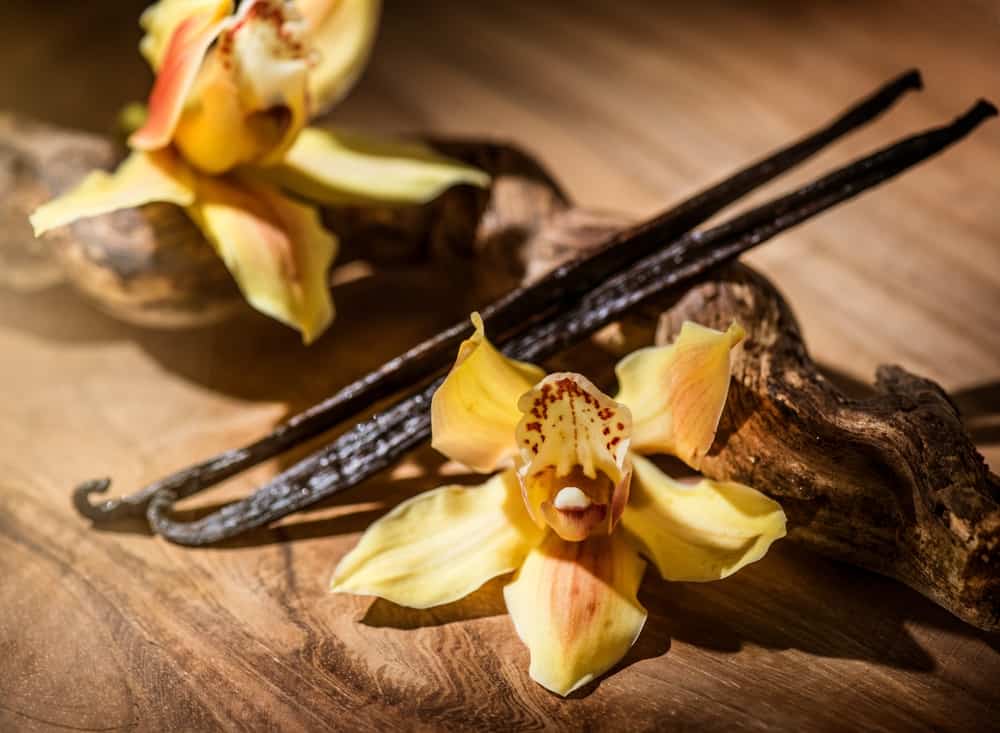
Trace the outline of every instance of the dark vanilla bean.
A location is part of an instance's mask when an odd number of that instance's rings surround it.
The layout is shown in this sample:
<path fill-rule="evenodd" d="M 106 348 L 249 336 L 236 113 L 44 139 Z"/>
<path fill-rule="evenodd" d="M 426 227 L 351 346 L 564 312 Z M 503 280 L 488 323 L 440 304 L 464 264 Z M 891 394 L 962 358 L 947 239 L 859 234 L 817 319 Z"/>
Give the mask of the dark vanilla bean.
<path fill-rule="evenodd" d="M 531 286 L 516 289 L 480 311 L 491 333 L 499 335 L 521 328 L 533 318 L 549 315 L 555 304 L 570 301 L 584 294 L 613 273 L 651 253 L 664 242 L 673 241 L 751 191 L 767 183 L 818 152 L 841 137 L 879 116 L 906 92 L 923 87 L 919 73 L 913 69 L 897 77 L 817 131 L 751 165 L 650 220 L 616 234 L 590 256 L 562 265 Z M 402 389 L 411 387 L 448 365 L 458 346 L 472 331 L 465 320 L 427 340 L 341 390 L 328 399 L 295 416 L 264 437 L 248 445 L 222 453 L 157 481 L 133 495 L 91 504 L 90 495 L 108 490 L 109 480 L 90 481 L 78 486 L 73 496 L 77 511 L 97 522 L 143 514 L 151 497 L 163 489 L 180 498 L 200 491 L 330 429 L 376 402 Z"/>
<path fill-rule="evenodd" d="M 911 137 L 854 162 L 795 191 L 749 211 L 703 233 L 690 234 L 611 277 L 558 316 L 530 327 L 524 334 L 506 340 L 503 351 L 517 359 L 542 360 L 626 313 L 630 308 L 663 291 L 685 285 L 783 231 L 802 222 L 889 179 L 956 142 L 997 111 L 994 106 L 982 100 L 951 124 Z M 150 500 L 147 516 L 153 529 L 171 541 L 188 545 L 211 544 L 274 521 L 355 485 L 383 469 L 430 436 L 430 401 L 441 380 L 436 380 L 416 393 L 399 401 L 371 419 L 354 426 L 327 446 L 289 469 L 245 499 L 229 505 L 207 517 L 188 523 L 175 522 L 167 516 L 177 495 L 163 489 Z"/>

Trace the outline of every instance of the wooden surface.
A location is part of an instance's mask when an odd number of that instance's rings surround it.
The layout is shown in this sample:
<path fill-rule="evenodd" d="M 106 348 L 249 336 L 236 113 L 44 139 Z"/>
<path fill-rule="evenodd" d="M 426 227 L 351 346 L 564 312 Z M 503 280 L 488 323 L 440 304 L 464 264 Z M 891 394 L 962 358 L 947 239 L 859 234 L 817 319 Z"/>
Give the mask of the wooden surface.
<path fill-rule="evenodd" d="M 223 548 L 188 550 L 148 537 L 137 524 L 97 533 L 72 512 L 67 495 L 77 480 L 109 473 L 123 492 L 214 451 L 245 441 L 465 312 L 452 281 L 463 275 L 454 264 L 439 277 L 400 270 L 355 280 L 337 289 L 338 321 L 321 343 L 305 351 L 292 332 L 250 313 L 225 326 L 180 335 L 143 331 L 103 317 L 68 289 L 52 288 L 29 296 L 0 292 L 0 730 L 264 728 L 587 729 L 988 729 L 997 727 L 1000 640 L 976 632 L 903 586 L 779 543 L 764 561 L 721 583 L 665 584 L 649 576 L 640 597 L 651 613 L 643 635 L 621 668 L 576 699 L 561 701 L 533 683 L 495 583 L 456 606 L 420 613 L 324 592 L 332 567 L 372 518 L 453 470 L 427 450 L 340 500 Z M 390 4 L 374 62 L 356 93 L 337 111 L 339 122 L 390 131 L 422 130 L 512 139 L 536 152 L 578 202 L 635 216 L 646 215 L 824 120 L 875 85 L 911 64 L 924 69 L 927 90 L 780 184 L 780 188 L 893 137 L 952 117 L 980 95 L 1000 97 L 996 74 L 1000 13 L 993 3 L 953 3 L 944 14 L 915 3 L 677 3 L 469 3 Z M 956 149 L 884 188 L 780 238 L 749 258 L 780 285 L 799 316 L 814 357 L 845 384 L 869 380 L 878 363 L 895 362 L 944 384 L 967 417 L 970 430 L 993 465 L 1000 464 L 1000 326 L 1000 123 L 992 123 Z M 0 107 L 61 124 L 106 130 L 119 103 L 143 95 L 149 78 L 134 51 L 136 3 L 9 3 L 0 9 Z M 193 513 L 246 492 L 282 464 L 270 464 L 186 506 Z"/>

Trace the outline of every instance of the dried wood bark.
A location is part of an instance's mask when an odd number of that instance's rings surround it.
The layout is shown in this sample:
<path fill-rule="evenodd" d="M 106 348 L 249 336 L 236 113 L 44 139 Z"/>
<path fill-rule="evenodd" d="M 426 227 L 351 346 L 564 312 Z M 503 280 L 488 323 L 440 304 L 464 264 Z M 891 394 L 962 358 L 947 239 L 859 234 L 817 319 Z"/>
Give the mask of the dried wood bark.
<path fill-rule="evenodd" d="M 859 398 L 848 397 L 820 373 L 807 351 L 791 308 L 772 284 L 748 268 L 737 265 L 693 289 L 677 303 L 662 303 L 631 320 L 635 339 L 637 329 L 662 343 L 671 341 L 685 318 L 719 328 L 737 319 L 749 332 L 735 364 L 733 383 L 719 433 L 702 470 L 712 478 L 741 480 L 780 500 L 789 518 L 790 537 L 821 553 L 899 579 L 973 625 L 987 630 L 1000 630 L 1000 480 L 990 472 L 965 429 L 957 409 L 941 387 L 898 366 L 879 367 L 871 395 Z"/>
<path fill-rule="evenodd" d="M 54 231 L 35 241 L 26 217 L 41 202 L 76 185 L 90 170 L 110 168 L 124 153 L 105 137 L 50 126 L 11 116 L 0 116 L 0 168 L 7 183 L 0 206 L 0 219 L 12 233 L 2 244 L 0 252 L 9 273 L 20 273 L 15 286 L 40 279 L 32 273 L 50 272 L 48 283 L 64 277 L 98 307 L 116 317 L 139 325 L 170 328 L 204 324 L 223 319 L 240 305 L 240 294 L 224 265 L 180 208 L 169 204 L 155 204 L 84 220 Z"/>

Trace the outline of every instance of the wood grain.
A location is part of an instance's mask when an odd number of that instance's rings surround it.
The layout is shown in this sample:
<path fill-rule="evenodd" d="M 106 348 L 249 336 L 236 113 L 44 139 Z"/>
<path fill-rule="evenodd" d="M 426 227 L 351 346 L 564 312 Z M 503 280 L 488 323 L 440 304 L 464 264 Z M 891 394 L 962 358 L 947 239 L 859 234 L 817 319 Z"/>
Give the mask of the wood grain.
<path fill-rule="evenodd" d="M 529 729 L 892 730 L 923 729 L 986 730 L 996 725 L 1000 646 L 893 581 L 818 558 L 790 543 L 779 543 L 765 560 L 728 580 L 705 586 L 646 581 L 639 598 L 651 612 L 645 632 L 621 669 L 571 701 L 558 700 L 527 679 L 527 655 L 504 614 L 496 584 L 455 606 L 419 613 L 324 592 L 330 571 L 363 527 L 387 508 L 455 471 L 427 449 L 337 502 L 223 548 L 192 550 L 167 545 L 126 526 L 95 533 L 70 509 L 68 490 L 79 478 L 109 471 L 121 486 L 140 485 L 192 460 L 256 436 L 289 411 L 302 408 L 463 314 L 472 305 L 454 285 L 470 275 L 469 264 L 453 258 L 427 269 L 401 268 L 351 280 L 336 289 L 340 320 L 319 344 L 305 351 L 293 333 L 253 314 L 184 335 L 145 331 L 112 321 L 63 288 L 0 299 L 0 729 Z M 445 0 L 428 5 L 390 3 L 375 59 L 357 92 L 336 112 L 336 122 L 392 130 L 510 138 L 534 151 L 584 206 L 645 215 L 811 127 L 907 65 L 921 65 L 929 89 L 787 180 L 787 185 L 893 137 L 944 120 L 981 94 L 997 96 L 995 66 L 1000 17 L 992 3 L 953 3 L 946 13 L 915 3 L 663 3 L 647 2 L 464 3 Z M 1000 266 L 997 168 L 1000 128 L 994 125 L 918 171 L 767 246 L 749 260 L 778 282 L 795 308 L 814 356 L 845 384 L 869 380 L 877 363 L 895 362 L 942 383 L 968 418 L 970 430 L 994 467 L 1000 462 Z M 106 130 L 117 104 L 143 94 L 149 79 L 134 50 L 136 2 L 52 3 L 0 7 L 0 57 L 14 73 L 0 75 L 0 106 L 62 125 Z M 275 461 L 184 507 L 193 514 L 242 493 L 283 465 Z"/>

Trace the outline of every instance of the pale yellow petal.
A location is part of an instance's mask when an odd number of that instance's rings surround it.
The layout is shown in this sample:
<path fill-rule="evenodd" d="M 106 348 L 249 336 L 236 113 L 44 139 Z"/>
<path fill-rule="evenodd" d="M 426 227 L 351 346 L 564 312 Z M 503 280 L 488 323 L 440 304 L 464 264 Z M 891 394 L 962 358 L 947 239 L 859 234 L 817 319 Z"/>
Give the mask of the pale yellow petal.
<path fill-rule="evenodd" d="M 670 452 L 696 469 L 711 447 L 728 393 L 731 370 L 731 351 L 744 337 L 744 330 L 735 322 L 726 332 L 715 331 L 690 322 L 685 322 L 675 343 L 668 346 L 641 349 L 624 358 L 616 367 L 620 390 L 615 399 L 629 406 L 633 417 L 632 450 L 641 453 Z"/>
<path fill-rule="evenodd" d="M 550 525 L 564 540 L 580 540 L 595 532 L 609 533 L 618 519 L 627 499 L 630 467 L 627 460 L 632 418 L 629 409 L 611 399 L 582 375 L 571 373 L 557 373 L 548 376 L 520 398 L 518 406 L 523 415 L 516 428 L 516 442 L 521 454 L 521 465 L 518 472 L 528 510 L 537 523 Z M 583 502 L 564 510 L 557 506 L 557 495 L 569 486 L 583 495 Z"/>
<path fill-rule="evenodd" d="M 297 0 L 296 4 L 305 19 L 308 40 L 316 56 L 309 80 L 309 91 L 316 111 L 320 112 L 341 99 L 349 90 L 360 75 L 366 63 L 376 36 L 381 6 L 381 0 Z"/>
<path fill-rule="evenodd" d="M 327 272 L 337 250 L 337 239 L 321 225 L 319 214 L 312 208 L 287 198 L 271 187 L 223 178 L 203 176 L 198 179 L 197 201 L 188 211 L 221 256 L 250 304 L 264 313 L 299 330 L 306 344 L 312 341 L 332 322 L 333 310 L 327 278 Z"/>
<path fill-rule="evenodd" d="M 762 558 L 772 543 L 785 535 L 785 516 L 780 505 L 752 488 L 733 482 L 718 482 L 702 479 L 693 485 L 673 480 L 646 459 L 634 455 L 634 471 L 630 499 L 622 519 L 622 526 L 629 537 L 658 568 L 663 578 L 674 581 L 708 581 L 721 579 Z"/>
<path fill-rule="evenodd" d="M 148 153 L 136 152 L 129 155 L 113 173 L 94 171 L 72 190 L 39 207 L 30 217 L 36 235 L 79 219 L 100 215 L 153 202 L 166 202 L 187 206 L 194 202 L 193 177 L 174 154 L 167 150 Z"/>
<path fill-rule="evenodd" d="M 517 406 L 519 398 L 544 376 L 544 372 L 536 366 L 507 358 L 488 341 L 480 315 L 476 313 L 471 316 L 476 332 L 460 346 L 456 362 L 432 400 L 432 445 L 436 450 L 476 471 L 489 472 L 518 453 L 514 438 L 515 427 L 522 416 Z"/>
<path fill-rule="evenodd" d="M 504 589 L 505 601 L 519 636 L 529 648 L 531 658 L 529 671 L 532 679 L 552 691 L 565 696 L 603 674 L 622 659 L 638 637 L 646 620 L 646 612 L 636 598 L 646 563 L 617 533 L 610 536 L 593 537 L 582 542 L 567 542 L 551 533 L 538 549 L 531 551 L 514 581 Z"/>
<path fill-rule="evenodd" d="M 302 21 L 295 19 L 294 9 L 279 0 L 253 0 L 242 5 L 237 16 L 222 32 L 216 46 L 205 62 L 173 133 L 175 143 L 189 162 L 206 173 L 217 174 L 245 164 L 261 165 L 279 161 L 307 122 L 309 61 L 302 39 Z"/>
<path fill-rule="evenodd" d="M 310 200 L 332 205 L 377 203 L 420 204 L 430 201 L 452 186 L 466 184 L 484 187 L 489 185 L 490 177 L 480 170 L 437 154 L 428 147 L 418 143 L 377 140 L 355 134 L 305 128 L 287 152 L 282 162 L 262 172 L 269 180 Z"/>
<path fill-rule="evenodd" d="M 177 28 L 192 16 L 206 15 L 220 19 L 231 13 L 233 9 L 233 0 L 160 0 L 146 9 L 140 17 L 140 25 L 145 33 L 140 43 L 140 52 L 155 72 L 159 69 L 166 54 L 170 40 Z"/>
<path fill-rule="evenodd" d="M 525 514 L 515 476 L 509 471 L 493 477 L 483 485 L 470 487 L 448 486 L 429 491 L 403 503 L 369 527 L 356 547 L 341 560 L 333 575 L 332 591 L 377 596 L 408 607 L 425 608 L 455 601 L 471 593 L 491 578 L 518 569 L 531 548 L 538 544 L 542 535 Z"/>

